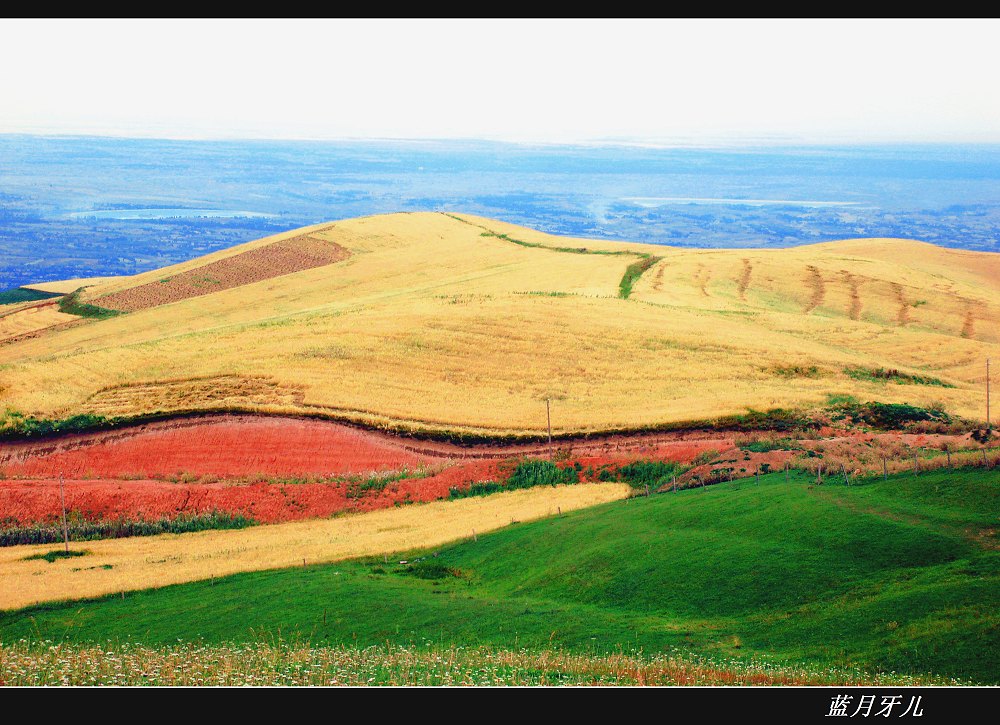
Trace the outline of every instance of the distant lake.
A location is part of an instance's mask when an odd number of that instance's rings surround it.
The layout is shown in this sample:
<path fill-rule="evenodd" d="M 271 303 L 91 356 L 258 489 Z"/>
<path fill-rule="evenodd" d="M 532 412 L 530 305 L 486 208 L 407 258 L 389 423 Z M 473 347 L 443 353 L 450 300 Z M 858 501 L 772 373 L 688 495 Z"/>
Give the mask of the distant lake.
<path fill-rule="evenodd" d="M 75 212 L 67 215 L 74 218 L 113 219 L 122 220 L 159 219 L 190 218 L 267 218 L 273 216 L 265 213 L 216 209 L 162 208 L 150 208 L 148 209 L 126 209 L 98 210 Z"/>

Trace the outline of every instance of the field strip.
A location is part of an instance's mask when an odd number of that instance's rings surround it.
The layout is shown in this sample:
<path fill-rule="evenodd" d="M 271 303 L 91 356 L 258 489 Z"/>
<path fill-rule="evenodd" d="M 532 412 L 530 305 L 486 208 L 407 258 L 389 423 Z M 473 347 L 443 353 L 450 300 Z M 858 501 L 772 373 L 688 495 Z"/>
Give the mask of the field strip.
<path fill-rule="evenodd" d="M 626 484 L 608 483 L 536 488 L 488 496 L 401 507 L 339 518 L 297 522 L 230 531 L 216 531 L 72 543 L 70 549 L 88 551 L 88 555 L 49 562 L 24 558 L 60 548 L 51 544 L 0 548 L 0 609 L 14 609 L 49 601 L 84 598 L 219 577 L 240 572 L 313 564 L 434 546 L 510 525 L 512 520 L 521 522 L 624 498 L 631 491 Z"/>

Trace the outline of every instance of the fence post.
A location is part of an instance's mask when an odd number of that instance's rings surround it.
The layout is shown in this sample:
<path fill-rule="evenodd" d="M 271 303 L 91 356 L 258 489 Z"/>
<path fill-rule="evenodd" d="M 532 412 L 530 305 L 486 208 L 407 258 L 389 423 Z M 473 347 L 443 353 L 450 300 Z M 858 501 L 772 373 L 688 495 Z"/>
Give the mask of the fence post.
<path fill-rule="evenodd" d="M 845 480 L 847 486 L 850 486 L 850 479 L 846 470 L 846 466 L 843 462 L 842 465 L 842 469 Z"/>
<path fill-rule="evenodd" d="M 64 487 L 64 477 L 62 472 L 60 472 L 60 490 L 61 506 L 62 524 L 64 536 L 65 553 L 69 554 L 68 537 L 68 529 L 66 509 Z"/>
<path fill-rule="evenodd" d="M 887 461 L 885 456 L 882 456 L 883 469 L 884 481 L 887 481 Z"/>

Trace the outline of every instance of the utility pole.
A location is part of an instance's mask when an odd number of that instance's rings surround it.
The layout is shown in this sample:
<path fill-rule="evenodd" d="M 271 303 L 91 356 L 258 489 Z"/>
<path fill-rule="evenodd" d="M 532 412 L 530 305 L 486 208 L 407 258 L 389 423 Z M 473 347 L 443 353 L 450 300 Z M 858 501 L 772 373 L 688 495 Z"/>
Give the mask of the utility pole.
<path fill-rule="evenodd" d="M 987 357 L 986 364 L 986 420 L 987 430 L 991 430 L 990 413 L 990 359 Z"/>
<path fill-rule="evenodd" d="M 550 453 L 550 457 L 552 453 L 552 436 L 551 423 L 550 402 L 550 398 L 546 397 L 546 402 L 547 423 L 548 437 L 548 444 Z"/>
<path fill-rule="evenodd" d="M 65 552 L 69 554 L 67 516 L 66 511 L 64 487 L 64 480 L 63 473 L 60 471 L 60 494 L 61 502 L 62 522 L 64 537 Z"/>

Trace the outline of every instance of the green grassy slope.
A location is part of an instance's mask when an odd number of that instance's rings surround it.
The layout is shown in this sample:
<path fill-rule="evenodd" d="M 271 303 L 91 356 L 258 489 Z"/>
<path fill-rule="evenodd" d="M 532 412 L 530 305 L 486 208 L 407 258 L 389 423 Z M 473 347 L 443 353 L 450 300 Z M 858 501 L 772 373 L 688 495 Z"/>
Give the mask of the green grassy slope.
<path fill-rule="evenodd" d="M 184 640 L 245 641 L 279 636 L 304 638 L 314 643 L 476 645 L 537 648 L 563 647 L 578 651 L 662 651 L 675 647 L 720 659 L 763 657 L 771 661 L 950 676 L 987 683 L 1000 683 L 1000 540 L 996 534 L 1000 504 L 1000 473 L 972 470 L 894 477 L 849 487 L 839 484 L 813 485 L 802 475 L 786 485 L 781 474 L 694 490 L 630 500 L 508 529 L 445 548 L 409 569 L 393 562 L 363 561 L 237 576 L 84 603 L 53 605 L 0 615 L 0 640 L 43 638 L 83 642 L 128 637 L 147 644 Z"/>
<path fill-rule="evenodd" d="M 20 288 L 0 291 L 0 306 L 4 305 L 43 300 L 61 296 L 60 294 Z"/>

